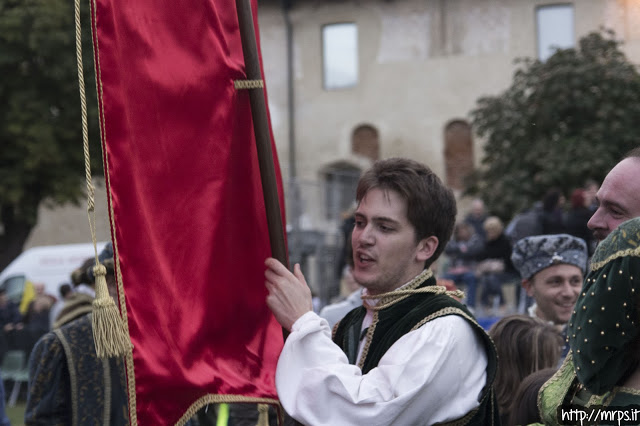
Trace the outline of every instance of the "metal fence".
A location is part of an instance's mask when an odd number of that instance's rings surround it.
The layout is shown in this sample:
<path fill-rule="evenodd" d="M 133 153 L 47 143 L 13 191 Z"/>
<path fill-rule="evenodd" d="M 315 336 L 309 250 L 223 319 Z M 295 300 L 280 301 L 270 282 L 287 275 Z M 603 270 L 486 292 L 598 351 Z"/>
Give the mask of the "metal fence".
<path fill-rule="evenodd" d="M 299 179 L 284 182 L 287 220 L 287 232 L 290 262 L 292 266 L 299 263 L 315 296 L 319 298 L 320 305 L 324 306 L 339 294 L 340 274 L 338 267 L 343 248 L 344 238 L 340 229 L 345 213 L 352 204 L 355 197 L 353 179 L 334 179 L 324 181 Z"/>

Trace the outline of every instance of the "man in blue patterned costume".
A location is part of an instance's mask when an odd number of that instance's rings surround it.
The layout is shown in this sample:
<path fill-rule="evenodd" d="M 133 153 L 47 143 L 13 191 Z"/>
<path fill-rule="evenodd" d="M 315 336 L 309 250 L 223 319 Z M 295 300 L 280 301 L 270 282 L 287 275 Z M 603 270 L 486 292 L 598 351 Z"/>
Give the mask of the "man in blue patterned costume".
<path fill-rule="evenodd" d="M 92 297 L 82 293 L 78 293 L 66 303 L 54 325 L 54 329 L 39 339 L 31 354 L 29 362 L 29 391 L 25 415 L 25 425 L 128 425 L 126 386 L 123 358 L 115 358 L 104 360 L 97 357 L 94 346 L 91 316 Z M 111 294 L 115 294 L 115 282 L 112 246 L 110 242 L 100 254 L 99 259 L 107 269 L 106 279 Z M 88 278 L 91 282 L 93 277 L 89 270 Z"/>

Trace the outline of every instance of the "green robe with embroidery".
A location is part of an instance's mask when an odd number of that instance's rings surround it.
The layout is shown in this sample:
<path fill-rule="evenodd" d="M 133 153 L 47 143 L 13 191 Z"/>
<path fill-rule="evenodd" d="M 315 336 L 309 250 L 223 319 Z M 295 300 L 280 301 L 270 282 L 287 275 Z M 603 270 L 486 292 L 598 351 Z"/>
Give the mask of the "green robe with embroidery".
<path fill-rule="evenodd" d="M 575 373 L 572 356 L 570 352 L 562 366 L 541 388 L 538 395 L 538 407 L 543 423 L 548 426 L 559 426 L 569 424 L 568 410 L 573 406 L 589 412 L 589 408 L 599 409 L 600 407 L 612 409 L 619 408 L 624 411 L 631 412 L 626 407 L 633 406 L 640 408 L 640 390 L 617 386 L 602 395 L 594 395 L 581 385 Z M 640 412 L 638 415 L 636 424 L 640 424 Z M 602 423 L 597 424 L 618 424 L 614 422 Z M 562 421 L 563 409 L 566 418 Z M 576 419 L 574 416 L 574 425 Z"/>

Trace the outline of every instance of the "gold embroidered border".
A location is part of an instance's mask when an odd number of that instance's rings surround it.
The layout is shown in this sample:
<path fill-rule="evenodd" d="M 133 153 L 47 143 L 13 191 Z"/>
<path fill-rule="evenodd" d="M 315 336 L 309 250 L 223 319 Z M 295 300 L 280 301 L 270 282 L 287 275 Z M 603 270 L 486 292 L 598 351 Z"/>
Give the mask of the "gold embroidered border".
<path fill-rule="evenodd" d="M 277 408 L 279 424 L 282 425 L 284 421 L 284 415 L 282 407 L 277 399 L 265 398 L 256 398 L 239 395 L 218 395 L 208 394 L 195 401 L 177 422 L 175 426 L 182 426 L 203 407 L 209 404 L 224 403 L 247 403 L 266 404 L 274 406 Z"/>
<path fill-rule="evenodd" d="M 439 317 L 448 315 L 455 314 L 462 316 L 473 323 L 479 327 L 481 327 L 474 318 L 465 313 L 464 311 L 459 308 L 453 307 L 447 307 L 435 312 L 430 315 L 426 317 L 415 325 L 411 330 L 412 331 L 416 330 L 421 327 L 428 322 Z"/>
<path fill-rule="evenodd" d="M 613 260 L 621 257 L 630 256 L 640 256 L 640 246 L 633 249 L 628 249 L 619 251 L 611 255 L 604 260 L 590 265 L 590 270 L 593 271 L 597 270 L 603 267 L 608 263 Z"/>
<path fill-rule="evenodd" d="M 264 86 L 264 81 L 261 79 L 257 80 L 234 80 L 234 88 L 238 90 L 252 89 L 263 88 Z"/>
<path fill-rule="evenodd" d="M 69 372 L 71 393 L 72 417 L 72 425 L 76 426 L 77 424 L 79 414 L 78 409 L 77 377 L 75 368 L 75 364 L 70 345 L 59 328 L 55 330 L 53 330 L 54 334 L 59 338 L 65 352 L 67 361 L 67 367 Z"/>
<path fill-rule="evenodd" d="M 543 384 L 538 392 L 537 401 L 538 412 L 543 418 L 542 403 L 542 395 L 547 388 L 551 385 L 559 380 L 564 368 L 567 363 L 572 361 L 572 351 L 569 351 L 564 360 L 560 368 L 553 374 L 551 378 L 544 383 Z M 568 391 L 571 386 L 569 387 L 562 397 L 561 403 L 565 400 Z M 575 372 L 574 377 L 575 379 Z"/>
<path fill-rule="evenodd" d="M 627 394 L 636 395 L 640 396 L 640 389 L 631 388 L 629 387 L 622 386 L 618 388 L 620 392 L 627 393 Z"/>
<path fill-rule="evenodd" d="M 103 157 L 103 167 L 105 171 L 105 182 L 107 193 L 112 240 L 113 246 L 118 298 L 121 317 L 123 321 L 126 334 L 130 337 L 124 291 L 119 261 L 117 240 L 115 230 L 115 224 L 113 210 L 113 203 L 110 185 L 110 179 L 108 155 L 106 148 L 106 130 L 103 97 L 103 90 L 100 60 L 99 39 L 93 35 L 97 33 L 97 25 L 96 0 L 91 0 L 92 24 L 92 35 L 95 54 L 94 68 L 96 84 L 96 89 L 98 93 L 98 105 L 101 120 L 99 122 L 102 145 Z M 130 345 L 124 357 L 126 374 L 129 418 L 131 426 L 137 426 L 137 407 L 135 387 L 135 376 L 132 352 L 134 346 Z"/>
<path fill-rule="evenodd" d="M 362 354 L 358 361 L 358 367 L 362 370 L 365 360 L 368 354 L 369 349 L 377 324 L 379 320 L 378 315 L 378 311 L 374 311 L 373 314 L 372 324 L 368 327 L 365 344 L 363 348 Z"/>
<path fill-rule="evenodd" d="M 411 330 L 412 331 L 416 330 L 431 320 L 444 316 L 455 314 L 462 316 L 476 325 L 481 328 L 481 327 L 474 318 L 469 315 L 459 308 L 453 307 L 447 307 L 435 312 L 432 314 L 426 317 L 414 326 Z M 463 417 L 452 422 L 443 423 L 443 425 L 452 426 L 458 426 L 467 425 L 469 421 L 478 409 L 476 408 L 468 413 Z M 490 393 L 484 396 L 491 398 L 491 423 L 493 426 L 494 410 L 495 410 L 493 396 L 494 392 L 493 388 Z M 489 340 L 495 345 L 489 336 Z"/>

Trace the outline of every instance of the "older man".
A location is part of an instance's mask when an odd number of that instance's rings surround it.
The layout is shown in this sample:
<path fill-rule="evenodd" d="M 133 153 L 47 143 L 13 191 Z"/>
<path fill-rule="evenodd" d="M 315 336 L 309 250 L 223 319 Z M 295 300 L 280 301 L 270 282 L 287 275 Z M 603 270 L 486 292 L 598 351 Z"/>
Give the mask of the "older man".
<path fill-rule="evenodd" d="M 590 270 L 568 326 L 568 333 L 571 350 L 560 370 L 543 385 L 538 396 L 538 406 L 545 425 L 561 425 L 579 422 L 580 415 L 592 416 L 591 424 L 639 424 L 640 386 L 640 332 L 638 321 L 640 300 L 640 217 L 623 223 L 598 245 L 591 261 Z"/>
<path fill-rule="evenodd" d="M 593 232 L 597 240 L 601 241 L 622 223 L 632 218 L 640 217 L 640 146 L 631 151 L 608 173 L 596 194 L 597 209 L 589 221 L 588 226 Z"/>

